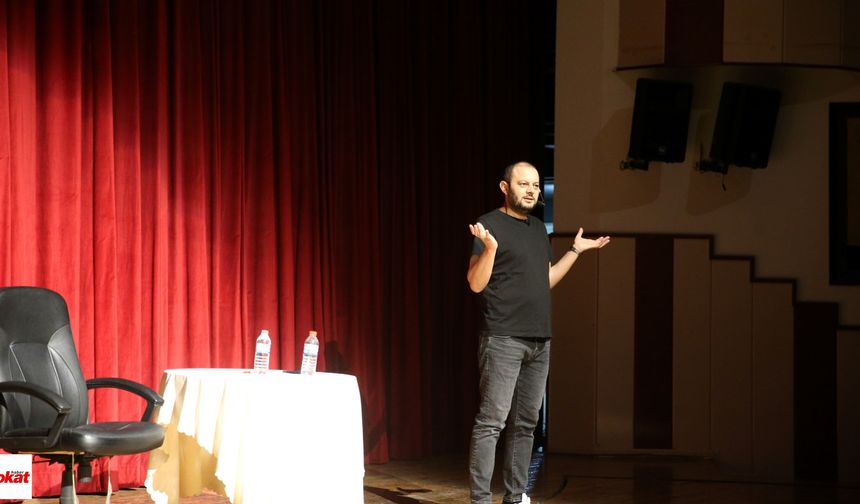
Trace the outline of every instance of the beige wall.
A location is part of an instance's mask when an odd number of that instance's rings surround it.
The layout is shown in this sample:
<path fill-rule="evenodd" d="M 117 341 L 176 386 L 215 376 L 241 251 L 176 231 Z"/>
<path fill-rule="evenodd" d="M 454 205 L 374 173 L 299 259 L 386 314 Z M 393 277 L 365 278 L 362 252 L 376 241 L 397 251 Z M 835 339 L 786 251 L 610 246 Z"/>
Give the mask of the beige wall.
<path fill-rule="evenodd" d="M 553 289 L 553 346 L 548 398 L 549 452 L 557 453 L 623 454 L 646 453 L 685 455 L 711 458 L 722 475 L 776 482 L 792 481 L 795 468 L 795 372 L 793 285 L 789 282 L 750 282 L 750 259 L 711 259 L 709 239 L 658 237 L 673 245 L 671 272 L 663 271 L 657 282 L 671 283 L 672 303 L 664 309 L 672 311 L 671 348 L 671 368 L 672 391 L 646 386 L 639 388 L 639 398 L 660 403 L 671 393 L 671 448 L 637 448 L 637 371 L 637 336 L 636 307 L 661 286 L 637 286 L 637 270 L 648 266 L 647 246 L 639 253 L 640 237 L 614 238 L 610 247 L 584 254 L 566 279 Z M 858 409 L 849 398 L 859 396 L 860 370 L 849 364 L 858 360 L 858 331 L 844 330 L 840 335 L 838 382 L 839 469 L 842 482 L 858 482 Z M 557 256 L 569 247 L 571 237 L 555 237 L 552 242 Z M 838 335 L 822 333 L 824 341 Z M 644 238 L 654 244 L 655 237 Z"/>
<path fill-rule="evenodd" d="M 766 66 L 718 66 L 630 70 L 615 72 L 618 38 L 618 0 L 558 0 L 556 87 L 555 232 L 570 232 L 581 226 L 588 230 L 621 233 L 686 233 L 715 235 L 715 253 L 755 256 L 757 277 L 796 278 L 799 301 L 839 301 L 842 324 L 860 325 L 860 287 L 830 287 L 828 277 L 828 103 L 834 101 L 860 101 L 860 73 L 839 70 Z M 727 176 L 694 171 L 700 148 L 707 155 L 722 83 L 727 80 L 777 87 L 783 94 L 769 166 L 762 170 L 731 167 Z M 686 161 L 678 164 L 652 163 L 649 172 L 618 169 L 627 152 L 636 78 L 647 77 L 688 80 L 695 85 Z"/>

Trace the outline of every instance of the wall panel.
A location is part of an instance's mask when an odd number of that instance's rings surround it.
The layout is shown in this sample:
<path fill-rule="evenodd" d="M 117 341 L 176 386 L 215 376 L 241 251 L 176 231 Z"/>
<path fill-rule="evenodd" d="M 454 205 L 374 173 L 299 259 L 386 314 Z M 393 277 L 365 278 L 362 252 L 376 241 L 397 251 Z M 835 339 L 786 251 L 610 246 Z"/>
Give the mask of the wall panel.
<path fill-rule="evenodd" d="M 837 334 L 837 348 L 838 364 L 837 380 L 839 471 L 839 480 L 843 483 L 860 483 L 860 365 L 860 330 L 840 330 Z"/>
<path fill-rule="evenodd" d="M 634 449 L 672 449 L 673 391 L 673 313 L 674 241 L 672 237 L 663 235 L 646 235 L 636 239 L 635 255 L 634 352 Z"/>
<path fill-rule="evenodd" d="M 673 362 L 673 448 L 681 453 L 706 454 L 711 453 L 710 436 L 710 304 L 711 284 L 710 243 L 705 239 L 675 239 L 675 248 L 673 328 L 674 347 Z"/>
<path fill-rule="evenodd" d="M 666 4 L 666 0 L 620 0 L 619 7 L 619 45 L 617 66 L 622 67 L 627 67 L 658 64 L 664 63 Z"/>
<path fill-rule="evenodd" d="M 783 43 L 783 0 L 759 0 L 752 2 L 745 0 L 724 0 L 724 37 L 723 58 L 724 62 L 765 63 L 781 63 L 783 55 L 782 47 Z"/>
<path fill-rule="evenodd" d="M 794 476 L 798 479 L 835 481 L 838 477 L 837 360 L 838 306 L 834 303 L 810 302 L 797 302 L 794 308 L 794 452 L 795 467 Z"/>
<path fill-rule="evenodd" d="M 842 14 L 840 9 L 842 0 L 784 0 L 784 62 L 795 64 L 828 65 L 835 66 L 841 64 L 841 34 Z"/>
<path fill-rule="evenodd" d="M 633 448 L 633 406 L 635 257 L 635 238 L 613 238 L 611 245 L 600 251 L 598 266 L 597 359 L 596 428 L 596 445 L 599 450 L 628 450 Z"/>
<path fill-rule="evenodd" d="M 746 260 L 714 260 L 712 264 L 711 307 L 711 429 L 712 446 L 721 466 L 729 474 L 747 475 L 752 471 L 752 405 L 751 304 L 750 263 Z"/>
<path fill-rule="evenodd" d="M 752 288 L 753 390 L 753 455 L 754 475 L 766 481 L 791 481 L 794 475 L 793 368 L 794 357 L 793 344 L 794 331 L 793 318 L 793 284 L 787 283 L 754 283 Z"/>
<path fill-rule="evenodd" d="M 552 291 L 552 314 L 553 334 L 547 402 L 548 406 L 548 447 L 550 451 L 559 453 L 590 452 L 594 450 L 596 337 L 597 323 L 597 279 L 598 253 L 587 253 L 580 257 L 569 273 Z M 570 239 L 553 239 L 554 257 L 560 257 L 569 247 Z"/>

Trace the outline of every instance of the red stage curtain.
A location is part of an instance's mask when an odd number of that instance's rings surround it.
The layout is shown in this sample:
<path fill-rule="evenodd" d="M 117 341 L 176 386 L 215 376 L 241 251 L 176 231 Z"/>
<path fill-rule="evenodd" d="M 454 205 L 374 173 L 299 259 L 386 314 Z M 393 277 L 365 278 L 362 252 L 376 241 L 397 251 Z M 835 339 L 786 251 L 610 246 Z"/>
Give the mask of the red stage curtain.
<path fill-rule="evenodd" d="M 181 367 L 250 367 L 255 336 L 266 327 L 274 337 L 273 367 L 295 369 L 306 331 L 318 329 L 323 347 L 320 369 L 357 375 L 362 393 L 367 460 L 375 462 L 465 448 L 474 407 L 476 304 L 464 281 L 470 240 L 466 226 L 497 201 L 495 182 L 504 164 L 528 156 L 529 123 L 523 26 L 528 0 L 507 0 L 499 9 L 476 2 L 218 0 L 28 1 L 0 1 L 0 285 L 40 285 L 59 291 L 67 300 L 85 377 L 123 376 L 157 388 L 163 369 Z M 94 421 L 134 417 L 143 409 L 133 397 L 101 391 L 91 404 Z M 147 457 L 121 457 L 112 463 L 112 480 L 124 486 L 143 482 Z M 37 468 L 36 493 L 58 492 L 59 468 Z M 84 489 L 102 490 L 105 484 L 98 478 Z"/>

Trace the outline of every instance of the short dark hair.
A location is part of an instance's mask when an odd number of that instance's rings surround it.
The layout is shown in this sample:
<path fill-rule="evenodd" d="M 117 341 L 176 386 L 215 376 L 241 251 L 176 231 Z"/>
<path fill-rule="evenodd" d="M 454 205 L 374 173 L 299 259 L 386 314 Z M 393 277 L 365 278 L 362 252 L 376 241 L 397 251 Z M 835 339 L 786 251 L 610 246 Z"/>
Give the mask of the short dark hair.
<path fill-rule="evenodd" d="M 532 164 L 525 161 L 519 161 L 509 165 L 504 169 L 503 176 L 502 180 L 503 180 L 510 184 L 511 182 L 512 173 L 515 167 L 519 165 L 526 165 L 535 168 Z"/>

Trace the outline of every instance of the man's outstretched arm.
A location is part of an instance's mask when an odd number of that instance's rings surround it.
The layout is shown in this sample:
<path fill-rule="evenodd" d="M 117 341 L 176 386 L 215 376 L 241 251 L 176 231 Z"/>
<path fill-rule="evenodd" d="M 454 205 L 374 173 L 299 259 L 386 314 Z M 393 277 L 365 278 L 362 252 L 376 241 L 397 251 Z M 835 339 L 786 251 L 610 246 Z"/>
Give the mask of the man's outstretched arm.
<path fill-rule="evenodd" d="M 591 239 L 583 238 L 583 229 L 579 228 L 572 247 L 557 261 L 555 265 L 550 264 L 549 271 L 549 280 L 550 288 L 552 288 L 565 276 L 576 261 L 580 254 L 588 250 L 602 248 L 610 242 L 610 238 L 607 236 L 600 237 L 596 239 Z"/>

